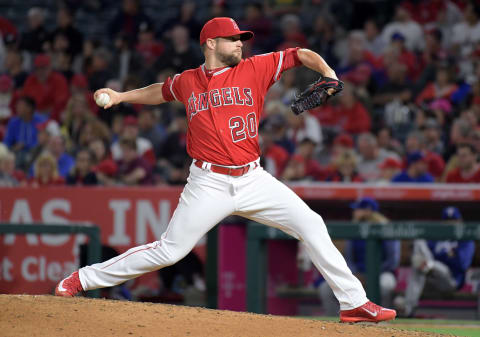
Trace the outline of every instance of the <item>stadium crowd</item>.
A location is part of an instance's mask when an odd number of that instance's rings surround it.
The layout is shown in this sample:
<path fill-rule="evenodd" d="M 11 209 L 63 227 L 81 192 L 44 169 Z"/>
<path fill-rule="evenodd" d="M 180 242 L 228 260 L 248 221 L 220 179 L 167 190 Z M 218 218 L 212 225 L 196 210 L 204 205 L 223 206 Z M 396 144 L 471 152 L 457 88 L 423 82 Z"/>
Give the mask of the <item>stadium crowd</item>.
<path fill-rule="evenodd" d="M 344 92 L 322 107 L 296 117 L 289 109 L 293 97 L 319 76 L 305 68 L 290 69 L 270 90 L 266 99 L 259 132 L 264 168 L 284 181 L 361 182 L 378 183 L 415 182 L 480 183 L 480 166 L 478 160 L 480 149 L 480 6 L 475 2 L 460 0 L 351 1 L 339 2 L 325 0 L 299 1 L 270 1 L 261 2 L 246 1 L 240 17 L 234 16 L 241 28 L 254 31 L 255 39 L 244 43 L 244 57 L 296 46 L 309 48 L 321 54 L 345 84 Z M 56 12 L 47 12 L 46 8 L 32 7 L 25 14 L 24 25 L 15 24 L 5 16 L 0 17 L 0 186 L 95 185 L 157 185 L 186 183 L 190 161 L 186 149 L 187 123 L 183 106 L 174 103 L 155 106 L 124 104 L 105 110 L 96 107 L 92 92 L 103 87 L 124 91 L 163 81 L 166 77 L 201 64 L 204 58 L 198 45 L 198 35 L 204 21 L 215 16 L 233 16 L 227 1 L 212 1 L 202 13 L 195 1 L 179 1 L 177 15 L 161 21 L 154 20 L 138 0 L 125 0 L 113 7 L 116 11 L 103 38 L 88 35 L 77 27 L 76 16 L 80 10 L 94 16 L 101 10 L 99 1 L 66 1 L 56 4 Z M 50 27 L 46 22 L 46 15 L 56 16 L 56 23 Z"/>

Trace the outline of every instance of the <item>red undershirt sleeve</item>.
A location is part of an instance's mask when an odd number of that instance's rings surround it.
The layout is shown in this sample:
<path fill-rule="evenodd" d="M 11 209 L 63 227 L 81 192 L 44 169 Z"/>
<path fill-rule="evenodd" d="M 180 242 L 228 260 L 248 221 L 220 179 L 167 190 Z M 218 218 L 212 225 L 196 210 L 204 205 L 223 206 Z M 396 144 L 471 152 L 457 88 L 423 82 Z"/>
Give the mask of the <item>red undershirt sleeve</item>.
<path fill-rule="evenodd" d="M 179 94 L 177 86 L 178 86 L 178 78 L 179 74 L 176 74 L 173 78 L 169 77 L 167 78 L 163 84 L 162 91 L 163 98 L 168 102 L 176 100 L 179 101 Z"/>
<path fill-rule="evenodd" d="M 302 65 L 301 61 L 299 60 L 297 50 L 298 52 L 299 47 L 295 47 L 297 48 L 289 48 L 285 50 L 284 65 L 282 71 L 287 70 L 294 67 Z"/>

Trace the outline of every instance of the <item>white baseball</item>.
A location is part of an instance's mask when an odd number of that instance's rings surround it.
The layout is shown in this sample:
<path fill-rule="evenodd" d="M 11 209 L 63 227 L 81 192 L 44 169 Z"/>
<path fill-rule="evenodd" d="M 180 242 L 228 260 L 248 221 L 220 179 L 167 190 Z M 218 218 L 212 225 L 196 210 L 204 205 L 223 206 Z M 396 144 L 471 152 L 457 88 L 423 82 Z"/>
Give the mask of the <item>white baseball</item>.
<path fill-rule="evenodd" d="M 109 103 L 110 101 L 110 96 L 106 93 L 102 93 L 97 96 L 96 103 L 98 106 L 103 107 Z"/>

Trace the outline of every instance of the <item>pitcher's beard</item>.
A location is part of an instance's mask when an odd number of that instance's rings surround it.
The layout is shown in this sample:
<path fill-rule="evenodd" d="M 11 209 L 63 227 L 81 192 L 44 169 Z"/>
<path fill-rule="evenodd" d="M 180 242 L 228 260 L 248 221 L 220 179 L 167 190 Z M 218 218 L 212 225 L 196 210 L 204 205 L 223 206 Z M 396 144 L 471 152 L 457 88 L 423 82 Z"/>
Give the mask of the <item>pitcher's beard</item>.
<path fill-rule="evenodd" d="M 228 66 L 232 67 L 237 65 L 241 60 L 241 53 L 240 55 L 236 54 L 232 54 L 234 53 L 228 55 L 219 53 L 217 53 L 217 57 L 220 61 Z"/>

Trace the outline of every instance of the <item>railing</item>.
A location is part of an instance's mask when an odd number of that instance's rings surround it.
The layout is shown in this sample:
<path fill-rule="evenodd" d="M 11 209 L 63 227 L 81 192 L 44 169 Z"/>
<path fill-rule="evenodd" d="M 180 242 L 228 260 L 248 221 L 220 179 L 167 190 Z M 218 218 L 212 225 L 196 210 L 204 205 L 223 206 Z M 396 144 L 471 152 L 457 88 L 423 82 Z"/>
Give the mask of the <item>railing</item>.
<path fill-rule="evenodd" d="M 346 222 L 330 221 L 327 227 L 332 239 L 366 239 L 366 271 L 367 295 L 370 300 L 378 302 L 380 298 L 379 279 L 381 263 L 382 240 L 403 239 L 455 240 L 480 240 L 480 223 L 466 223 L 459 225 L 452 225 L 439 222 L 392 222 L 387 225 L 363 223 L 357 224 Z M 293 237 L 279 230 L 252 222 L 248 225 L 247 238 L 247 308 L 248 312 L 265 313 L 266 309 L 265 301 L 266 297 L 266 273 L 267 259 L 266 240 L 294 240 Z"/>

